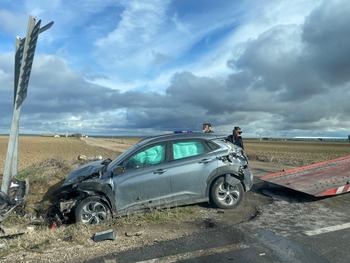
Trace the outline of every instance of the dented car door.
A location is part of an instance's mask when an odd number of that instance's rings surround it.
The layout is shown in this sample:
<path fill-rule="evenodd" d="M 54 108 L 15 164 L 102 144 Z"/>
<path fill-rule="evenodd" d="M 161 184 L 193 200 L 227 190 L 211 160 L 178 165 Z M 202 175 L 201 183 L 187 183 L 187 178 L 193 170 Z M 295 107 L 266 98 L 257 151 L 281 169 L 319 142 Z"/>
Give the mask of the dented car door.
<path fill-rule="evenodd" d="M 205 200 L 205 192 L 206 194 L 208 176 L 217 169 L 217 162 L 215 153 L 210 151 L 201 140 L 188 140 L 184 141 L 175 141 L 172 145 L 172 161 L 168 168 L 172 174 L 171 182 L 173 195 L 173 199 L 175 202 L 188 203 L 194 202 L 200 200 Z"/>
<path fill-rule="evenodd" d="M 121 174 L 113 175 L 113 181 L 116 200 L 115 199 L 117 211 L 145 209 L 165 204 L 171 199 L 171 182 L 170 175 L 166 167 L 165 160 L 166 148 L 166 144 L 156 144 L 141 150 L 127 159 L 124 163 L 125 171 Z"/>

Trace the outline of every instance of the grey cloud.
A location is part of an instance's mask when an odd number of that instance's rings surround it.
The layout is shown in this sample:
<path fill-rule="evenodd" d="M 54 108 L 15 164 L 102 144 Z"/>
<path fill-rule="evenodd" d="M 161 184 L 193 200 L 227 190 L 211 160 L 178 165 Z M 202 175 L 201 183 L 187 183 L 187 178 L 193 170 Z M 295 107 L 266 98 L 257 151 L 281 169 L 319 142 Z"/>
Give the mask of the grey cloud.
<path fill-rule="evenodd" d="M 177 101 L 200 108 L 204 114 L 214 115 L 230 111 L 234 108 L 234 104 L 235 94 L 231 93 L 227 87 L 224 79 L 205 77 L 198 77 L 189 72 L 182 72 L 174 75 L 170 87 L 167 88 L 166 93 Z"/>
<path fill-rule="evenodd" d="M 320 82 L 314 75 L 314 71 L 305 62 L 303 46 L 300 40 L 300 29 L 298 26 L 290 25 L 275 27 L 262 34 L 255 40 L 248 42 L 242 55 L 235 60 L 231 60 L 227 63 L 235 70 L 245 72 L 245 75 L 250 75 L 251 80 L 248 84 L 251 90 L 257 90 L 275 93 L 275 100 L 292 101 L 303 100 L 316 94 L 323 92 L 323 88 Z M 236 77 L 234 75 L 230 77 L 233 83 Z M 242 76 L 236 75 L 240 78 Z"/>
<path fill-rule="evenodd" d="M 187 112 L 191 109 L 187 108 L 170 108 L 162 107 L 160 108 L 155 108 L 129 109 L 126 117 L 128 121 L 128 128 L 144 128 L 151 127 L 157 130 L 168 130 L 187 129 L 199 129 L 198 125 L 203 121 L 198 121 L 198 116 L 194 113 L 197 111 Z"/>
<path fill-rule="evenodd" d="M 347 1 L 325 1 L 321 6 L 313 11 L 306 19 L 303 29 L 302 38 L 308 46 L 308 58 L 312 67 L 319 72 L 318 77 L 324 81 L 332 85 L 349 82 L 350 78 L 350 55 L 349 51 L 350 41 L 350 3 Z"/>
<path fill-rule="evenodd" d="M 42 112 L 78 112 L 83 110 L 86 111 L 96 111 L 96 109 L 107 109 L 112 91 L 110 89 L 96 86 L 85 81 L 83 77 L 76 72 L 69 70 L 66 64 L 61 60 L 53 57 L 43 58 L 39 57 L 40 62 L 34 64 L 33 71 L 28 89 L 28 99 L 26 103 L 29 106 L 28 109 L 30 113 Z"/>

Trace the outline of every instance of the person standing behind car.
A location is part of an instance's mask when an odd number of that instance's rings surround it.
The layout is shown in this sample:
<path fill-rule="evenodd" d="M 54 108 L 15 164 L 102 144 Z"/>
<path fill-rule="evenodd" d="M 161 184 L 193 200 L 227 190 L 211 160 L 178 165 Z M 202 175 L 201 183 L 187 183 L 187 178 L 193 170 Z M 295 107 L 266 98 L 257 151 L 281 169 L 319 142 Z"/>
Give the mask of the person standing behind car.
<path fill-rule="evenodd" d="M 240 127 L 236 126 L 236 128 L 235 126 L 232 132 L 232 135 L 229 135 L 227 139 L 232 143 L 240 147 L 244 150 L 243 140 L 241 135 L 242 133 L 242 131 Z"/>

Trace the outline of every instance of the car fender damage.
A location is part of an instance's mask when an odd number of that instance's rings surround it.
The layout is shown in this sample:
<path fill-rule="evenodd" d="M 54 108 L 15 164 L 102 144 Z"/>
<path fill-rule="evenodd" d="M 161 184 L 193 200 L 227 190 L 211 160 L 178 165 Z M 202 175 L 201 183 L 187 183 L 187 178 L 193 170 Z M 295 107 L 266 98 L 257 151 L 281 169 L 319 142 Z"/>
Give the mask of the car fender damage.
<path fill-rule="evenodd" d="M 70 213 L 72 212 L 76 205 L 84 199 L 88 197 L 92 197 L 93 196 L 97 197 L 108 206 L 113 216 L 113 213 L 116 209 L 113 196 L 113 192 L 110 186 L 106 184 L 102 184 L 94 181 L 84 181 L 71 186 L 69 185 L 61 189 L 60 196 L 58 203 L 58 209 L 61 215 L 62 220 L 67 221 Z"/>
<path fill-rule="evenodd" d="M 225 163 L 229 163 L 230 167 L 225 166 L 219 167 L 216 176 L 225 176 L 225 183 L 235 186 L 241 182 L 246 192 L 252 187 L 252 174 L 248 166 L 248 158 L 244 155 L 243 151 L 233 151 L 228 154 L 224 155 L 218 157 L 218 159 Z M 232 173 L 232 168 L 235 168 L 234 173 Z M 217 178 L 213 178 L 215 179 L 211 181 L 213 181 Z"/>
<path fill-rule="evenodd" d="M 240 183 L 241 183 L 241 180 L 238 179 L 234 177 L 230 174 L 226 174 L 225 177 L 225 183 L 227 183 L 231 185 L 231 186 L 235 186 Z"/>

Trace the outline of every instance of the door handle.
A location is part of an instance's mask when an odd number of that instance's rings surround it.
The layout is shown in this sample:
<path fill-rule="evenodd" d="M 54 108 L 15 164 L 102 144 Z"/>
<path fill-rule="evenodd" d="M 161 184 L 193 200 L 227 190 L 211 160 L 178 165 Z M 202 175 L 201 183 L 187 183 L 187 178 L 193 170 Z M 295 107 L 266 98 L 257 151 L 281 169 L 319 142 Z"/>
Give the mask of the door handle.
<path fill-rule="evenodd" d="M 213 159 L 209 158 L 205 158 L 207 159 L 203 159 L 197 163 L 207 163 L 211 161 Z"/>
<path fill-rule="evenodd" d="M 154 170 L 153 174 L 161 174 L 167 171 L 167 169 L 159 169 L 155 171 Z"/>

